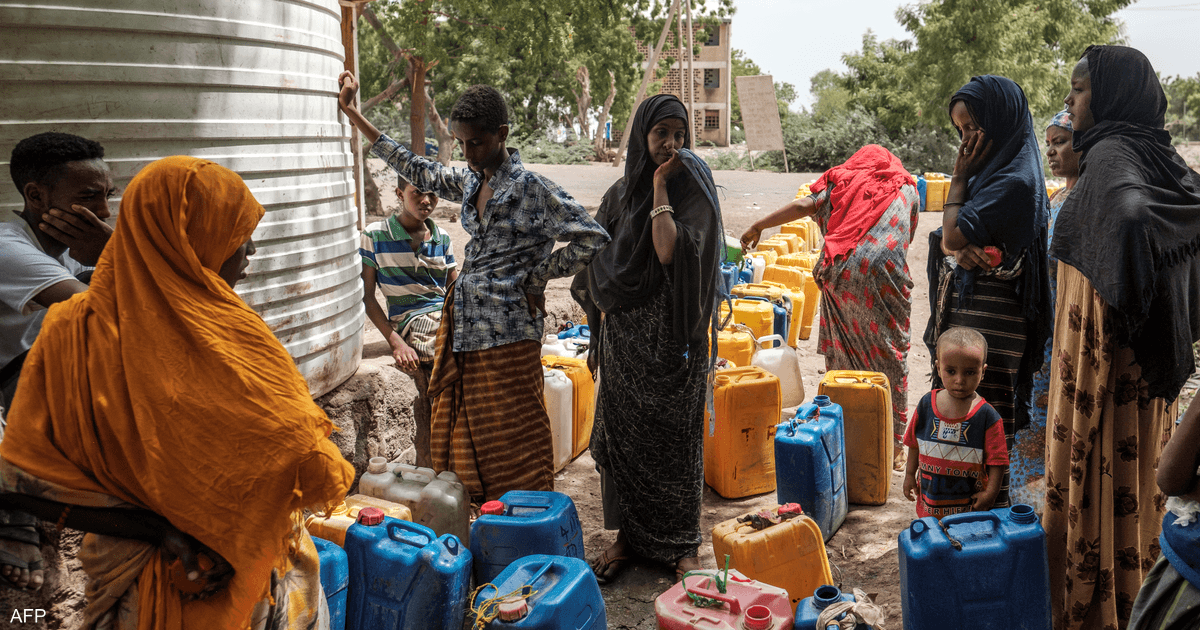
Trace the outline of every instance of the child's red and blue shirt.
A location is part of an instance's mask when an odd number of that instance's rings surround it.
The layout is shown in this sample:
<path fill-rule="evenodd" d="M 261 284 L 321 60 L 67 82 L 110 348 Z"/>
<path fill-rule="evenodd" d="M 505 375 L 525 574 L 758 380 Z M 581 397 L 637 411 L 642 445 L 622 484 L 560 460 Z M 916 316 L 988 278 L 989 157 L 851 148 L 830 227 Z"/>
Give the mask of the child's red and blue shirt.
<path fill-rule="evenodd" d="M 1002 419 L 996 410 L 981 398 L 966 417 L 948 418 L 939 413 L 936 404 L 938 390 L 934 390 L 922 398 L 906 428 L 904 445 L 918 449 L 919 463 L 917 478 L 921 490 L 916 507 L 918 517 L 932 516 L 940 519 L 949 515 L 970 511 L 972 495 L 987 488 L 987 466 L 1005 466 L 1009 464 Z"/>

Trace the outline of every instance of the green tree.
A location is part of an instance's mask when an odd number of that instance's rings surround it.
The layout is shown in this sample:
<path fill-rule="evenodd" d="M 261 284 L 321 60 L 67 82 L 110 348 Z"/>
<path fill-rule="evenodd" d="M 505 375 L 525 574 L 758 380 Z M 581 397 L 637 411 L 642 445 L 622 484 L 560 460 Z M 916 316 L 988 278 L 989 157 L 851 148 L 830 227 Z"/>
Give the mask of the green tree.
<path fill-rule="evenodd" d="M 1186 141 L 1200 139 L 1200 72 L 1194 77 L 1166 77 L 1161 79 L 1162 84 L 1168 98 L 1167 127 L 1172 133 L 1176 141 Z"/>
<path fill-rule="evenodd" d="M 814 116 L 825 118 L 847 110 L 850 104 L 851 96 L 840 77 L 831 70 L 827 69 L 819 72 L 812 77 L 810 91 L 814 98 L 813 111 Z"/>

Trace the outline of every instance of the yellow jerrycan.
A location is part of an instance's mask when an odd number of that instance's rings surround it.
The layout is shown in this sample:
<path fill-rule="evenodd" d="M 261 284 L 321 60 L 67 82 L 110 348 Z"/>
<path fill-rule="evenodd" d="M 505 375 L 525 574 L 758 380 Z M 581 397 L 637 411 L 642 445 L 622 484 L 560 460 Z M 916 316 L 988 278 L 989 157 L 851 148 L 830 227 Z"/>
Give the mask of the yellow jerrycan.
<path fill-rule="evenodd" d="M 766 266 L 763 277 L 763 283 L 772 282 L 781 284 L 796 290 L 802 291 L 804 282 L 803 269 L 799 267 L 780 265 L 779 263 Z"/>
<path fill-rule="evenodd" d="M 889 379 L 884 375 L 877 372 L 833 370 L 825 374 L 818 387 L 818 394 L 825 395 L 843 408 L 846 463 L 846 482 L 848 501 L 855 504 L 880 505 L 886 503 L 892 474 L 893 449 L 892 426 L 892 408 Z"/>
<path fill-rule="evenodd" d="M 761 259 L 761 264 L 756 265 L 760 268 L 764 268 L 769 265 L 774 264 L 778 257 L 778 253 L 772 247 L 765 250 L 760 249 L 750 253 L 747 256 Z"/>
<path fill-rule="evenodd" d="M 734 365 L 744 367 L 750 365 L 755 349 L 755 337 L 748 327 L 742 324 L 732 322 L 724 329 L 718 331 L 717 340 L 717 356 L 728 361 Z"/>
<path fill-rule="evenodd" d="M 385 516 L 412 522 L 411 510 L 407 506 L 366 495 L 356 494 L 349 496 L 341 502 L 328 514 L 321 515 L 315 514 L 309 515 L 305 521 L 305 527 L 311 535 L 333 542 L 343 548 L 348 527 L 356 522 L 360 511 L 366 507 L 377 507 L 384 511 Z"/>
<path fill-rule="evenodd" d="M 765 298 L 776 304 L 784 307 L 788 312 L 788 345 L 795 348 L 798 342 L 804 305 L 803 306 L 804 297 L 802 292 L 782 285 L 759 283 L 748 283 L 733 286 L 731 293 L 735 297 L 756 297 Z"/>
<path fill-rule="evenodd" d="M 786 590 L 793 607 L 822 585 L 833 584 L 831 570 L 821 531 L 814 520 L 803 514 L 799 504 L 792 503 L 751 513 L 720 523 L 712 530 L 711 537 L 717 566 L 724 567 L 726 554 L 730 559 L 730 566 L 748 577 Z"/>
<path fill-rule="evenodd" d="M 774 491 L 776 487 L 774 460 L 774 430 L 780 421 L 782 408 L 780 383 L 777 377 L 761 368 L 749 366 L 723 370 L 714 377 L 714 417 L 706 413 L 704 435 L 704 466 L 706 483 L 724 498 L 732 499 Z"/>
<path fill-rule="evenodd" d="M 800 246 L 800 237 L 794 234 L 786 233 L 782 231 L 769 238 L 772 240 L 778 240 L 787 243 L 789 247 L 788 254 L 793 254 L 798 253 Z M 803 244 L 807 247 L 807 241 Z"/>
<path fill-rule="evenodd" d="M 772 304 L 758 300 L 740 299 L 733 299 L 733 323 L 743 324 L 749 328 L 755 339 L 774 334 L 774 308 Z M 728 304 L 722 301 L 720 316 L 722 322 L 729 311 Z"/>
<path fill-rule="evenodd" d="M 572 458 L 576 457 L 588 448 L 595 416 L 595 382 L 586 363 L 586 359 L 549 355 L 541 357 L 542 364 L 546 367 L 562 371 L 570 380 L 573 386 L 572 443 Z"/>
<path fill-rule="evenodd" d="M 791 249 L 789 245 L 786 241 L 779 239 L 775 236 L 774 236 L 759 242 L 757 249 L 760 251 L 773 251 L 780 256 L 791 253 Z"/>
<path fill-rule="evenodd" d="M 798 238 L 798 250 L 794 253 L 805 253 L 810 251 L 810 240 L 808 234 L 811 224 L 803 220 L 798 220 L 786 223 L 780 227 L 780 234 L 795 234 Z"/>

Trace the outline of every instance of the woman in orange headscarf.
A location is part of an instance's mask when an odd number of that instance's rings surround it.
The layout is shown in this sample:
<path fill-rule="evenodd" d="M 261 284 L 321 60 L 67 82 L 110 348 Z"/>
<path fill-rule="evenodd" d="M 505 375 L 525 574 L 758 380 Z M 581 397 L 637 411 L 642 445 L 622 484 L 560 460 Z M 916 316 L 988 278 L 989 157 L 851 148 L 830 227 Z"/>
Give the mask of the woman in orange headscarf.
<path fill-rule="evenodd" d="M 919 202 L 914 182 L 897 157 L 879 145 L 864 146 L 844 163 L 828 170 L 810 187 L 811 195 L 799 198 L 755 222 L 740 238 L 744 249 L 755 247 L 763 230 L 812 215 L 824 235 L 824 248 L 812 274 L 821 291 L 821 314 L 819 330 L 819 352 L 826 357 L 826 370 L 854 370 L 880 372 L 887 376 L 891 387 L 895 465 L 903 466 L 899 442 L 906 429 L 907 401 L 907 355 L 910 347 L 911 275 L 905 258 L 917 225 Z"/>
<path fill-rule="evenodd" d="M 98 263 L 89 291 L 50 309 L 23 372 L 0 449 L 0 501 L 19 506 L 53 522 L 87 531 L 79 557 L 89 577 L 85 626 L 107 628 L 304 628 L 320 626 L 327 613 L 320 591 L 315 547 L 296 517 L 300 508 L 325 504 L 344 496 L 354 472 L 327 438 L 333 426 L 311 398 L 290 357 L 263 322 L 232 290 L 254 250 L 250 237 L 264 211 L 237 174 L 211 162 L 175 156 L 148 165 L 128 184 L 115 233 Z"/>

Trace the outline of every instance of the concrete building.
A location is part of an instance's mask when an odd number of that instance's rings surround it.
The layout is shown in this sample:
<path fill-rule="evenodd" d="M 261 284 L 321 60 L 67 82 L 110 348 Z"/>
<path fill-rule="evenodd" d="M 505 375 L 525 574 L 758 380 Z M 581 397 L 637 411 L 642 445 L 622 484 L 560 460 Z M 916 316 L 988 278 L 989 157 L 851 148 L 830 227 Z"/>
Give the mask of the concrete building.
<path fill-rule="evenodd" d="M 706 30 L 697 20 L 693 20 L 694 42 L 700 51 L 692 57 L 693 82 L 695 97 L 695 108 L 692 118 L 694 143 L 709 142 L 722 147 L 730 145 L 732 85 L 732 70 L 730 37 L 731 19 L 722 19 L 717 22 L 717 27 L 710 37 L 704 38 Z M 682 87 L 681 76 L 678 68 L 675 64 L 664 78 L 658 80 L 659 89 L 655 91 L 653 82 L 648 94 L 671 93 L 687 103 Z M 680 50 L 676 38 L 679 29 L 672 28 L 660 56 L 678 58 Z M 638 49 L 643 58 L 642 67 L 644 71 L 654 43 L 638 42 Z M 683 43 L 686 54 L 687 36 L 685 30 Z M 684 75 L 686 75 L 687 59 L 685 55 L 684 60 Z"/>

